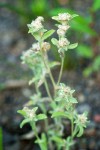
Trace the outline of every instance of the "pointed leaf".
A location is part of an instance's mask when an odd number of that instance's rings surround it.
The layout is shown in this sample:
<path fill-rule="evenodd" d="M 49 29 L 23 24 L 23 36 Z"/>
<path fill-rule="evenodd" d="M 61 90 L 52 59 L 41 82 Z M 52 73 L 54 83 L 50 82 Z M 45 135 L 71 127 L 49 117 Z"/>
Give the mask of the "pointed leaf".
<path fill-rule="evenodd" d="M 79 131 L 77 135 L 77 137 L 83 136 L 82 135 L 84 131 L 83 127 L 79 126 Z"/>
<path fill-rule="evenodd" d="M 69 101 L 72 103 L 78 103 L 77 99 L 73 97 L 71 97 Z"/>
<path fill-rule="evenodd" d="M 51 118 L 56 117 L 62 117 L 60 116 L 64 117 L 68 117 L 67 116 L 65 112 L 58 111 L 60 112 L 54 112 L 51 117 Z"/>
<path fill-rule="evenodd" d="M 27 115 L 25 114 L 27 113 L 23 110 L 18 110 L 17 112 L 23 116 Z"/>
<path fill-rule="evenodd" d="M 47 119 L 46 118 L 48 117 L 44 114 L 40 114 L 36 116 L 37 120 Z"/>
<path fill-rule="evenodd" d="M 51 41 L 53 44 L 57 46 L 58 44 L 58 43 L 57 39 L 53 38 L 52 37 Z"/>
<path fill-rule="evenodd" d="M 21 122 L 20 127 L 21 129 L 26 123 L 30 122 L 30 121 L 29 117 L 28 119 L 25 119 Z"/>
<path fill-rule="evenodd" d="M 56 30 L 50 30 L 45 33 L 44 34 L 42 38 L 42 40 L 44 40 L 51 36 L 55 31 Z"/>
<path fill-rule="evenodd" d="M 78 45 L 78 43 L 73 43 L 75 44 L 70 44 L 68 47 L 68 49 L 73 49 L 77 47 Z"/>

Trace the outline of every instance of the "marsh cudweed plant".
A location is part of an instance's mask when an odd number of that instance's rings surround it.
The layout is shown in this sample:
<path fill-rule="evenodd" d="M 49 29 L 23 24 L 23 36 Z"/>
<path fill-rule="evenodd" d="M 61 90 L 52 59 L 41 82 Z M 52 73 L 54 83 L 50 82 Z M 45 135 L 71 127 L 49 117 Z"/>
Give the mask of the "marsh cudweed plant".
<path fill-rule="evenodd" d="M 58 38 L 52 38 L 51 41 L 53 45 L 55 45 L 58 51 L 59 55 L 61 59 L 61 70 L 60 68 L 58 79 L 56 83 L 55 81 L 51 71 L 52 67 L 54 67 L 60 63 L 50 61 L 47 54 L 51 47 L 50 43 L 46 41 L 55 31 L 52 29 L 48 31 L 48 30 L 44 28 L 43 21 L 44 23 L 44 18 L 40 16 L 41 17 L 38 17 L 29 24 L 28 25 L 29 31 L 35 39 L 37 43 L 34 43 L 30 49 L 24 52 L 21 58 L 23 63 L 27 64 L 30 69 L 31 69 L 33 73 L 33 78 L 29 81 L 29 85 L 30 84 L 34 83 L 35 87 L 35 91 L 34 95 L 30 97 L 32 106 L 30 108 L 26 107 L 25 106 L 22 110 L 18 110 L 18 114 L 19 112 L 24 118 L 20 125 L 21 129 L 26 123 L 29 123 L 36 137 L 36 141 L 35 142 L 39 144 L 41 150 L 49 150 L 47 149 L 53 150 L 55 149 L 60 150 L 64 149 L 65 150 L 70 150 L 71 148 L 74 144 L 74 138 L 82 136 L 85 128 L 88 122 L 87 117 L 87 113 L 79 114 L 75 111 L 75 106 L 78 102 L 76 98 L 72 95 L 75 91 L 68 86 L 63 83 L 60 83 L 63 69 L 65 54 L 67 55 L 68 50 L 76 48 L 78 44 L 77 43 L 71 44 L 69 40 L 67 39 L 66 35 L 68 31 L 70 28 L 70 22 L 73 18 L 79 16 L 75 14 L 73 15 L 68 14 L 70 13 L 61 13 L 57 16 L 51 17 L 59 23 L 55 25 L 57 26 L 57 32 Z M 71 126 L 71 132 L 70 136 L 66 137 L 65 138 L 64 131 L 64 126 L 67 126 L 66 121 L 66 120 L 70 122 Z M 42 130 L 41 136 L 38 135 L 37 124 L 40 120 L 43 120 L 45 126 Z M 39 86 L 44 85 L 47 93 L 47 97 L 42 97 L 42 94 Z M 50 90 L 47 80 L 47 78 L 50 78 L 54 92 L 52 93 Z M 37 112 L 41 112 L 40 114 Z"/>

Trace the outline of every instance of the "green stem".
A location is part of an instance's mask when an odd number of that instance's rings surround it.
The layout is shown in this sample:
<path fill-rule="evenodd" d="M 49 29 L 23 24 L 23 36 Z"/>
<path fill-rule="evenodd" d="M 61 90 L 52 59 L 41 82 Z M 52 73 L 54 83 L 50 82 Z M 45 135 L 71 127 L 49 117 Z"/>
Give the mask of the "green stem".
<path fill-rule="evenodd" d="M 39 93 L 39 89 L 37 85 L 37 82 L 35 82 L 35 87 L 37 95 Z"/>
<path fill-rule="evenodd" d="M 64 63 L 64 55 L 61 59 L 61 67 L 58 79 L 57 85 L 59 85 L 62 75 Z"/>
<path fill-rule="evenodd" d="M 46 79 L 44 79 L 44 82 L 47 93 L 51 100 L 53 100 L 51 95 L 50 92 Z"/>
<path fill-rule="evenodd" d="M 73 128 L 74 130 L 73 121 L 73 117 L 71 120 L 71 137 L 73 141 Z"/>
<path fill-rule="evenodd" d="M 31 122 L 30 125 L 31 123 L 32 130 L 33 130 L 35 135 L 38 140 L 39 140 L 39 137 L 36 130 L 36 126 L 35 123 Z"/>

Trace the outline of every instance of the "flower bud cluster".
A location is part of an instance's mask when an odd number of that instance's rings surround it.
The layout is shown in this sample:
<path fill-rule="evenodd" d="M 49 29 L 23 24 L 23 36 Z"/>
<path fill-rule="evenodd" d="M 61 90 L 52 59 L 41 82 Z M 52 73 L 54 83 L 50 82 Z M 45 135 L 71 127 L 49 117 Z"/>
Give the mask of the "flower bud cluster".
<path fill-rule="evenodd" d="M 71 43 L 66 39 L 68 38 L 60 38 L 58 42 L 59 49 L 60 48 L 62 48 L 67 46 Z"/>
<path fill-rule="evenodd" d="M 73 93 L 74 93 L 75 90 L 71 90 L 71 88 L 62 83 L 61 82 L 59 87 L 58 85 L 57 92 L 58 99 L 57 97 L 58 100 L 56 101 L 62 101 L 63 100 L 67 102 L 70 102 L 70 98 L 71 98 Z"/>
<path fill-rule="evenodd" d="M 32 24 L 28 24 L 28 26 L 31 31 L 32 32 L 36 32 L 42 29 L 43 29 L 43 27 L 42 23 L 44 20 L 44 18 L 40 16 L 38 17 L 34 20 L 30 23 Z"/>
<path fill-rule="evenodd" d="M 81 124 L 85 125 L 87 122 L 87 115 L 86 117 L 85 113 L 78 115 L 78 119 Z"/>
<path fill-rule="evenodd" d="M 32 46 L 32 50 L 35 51 L 40 51 L 41 50 L 45 52 L 49 50 L 50 48 L 50 44 L 47 42 L 42 42 L 41 47 L 40 47 L 39 43 L 34 43 Z"/>
<path fill-rule="evenodd" d="M 39 107 L 32 108 L 34 109 L 29 109 L 28 107 L 24 107 L 23 110 L 26 114 L 25 117 L 31 119 L 29 120 L 33 120 L 35 118 L 36 114 L 37 113 L 35 113 L 38 108 Z"/>

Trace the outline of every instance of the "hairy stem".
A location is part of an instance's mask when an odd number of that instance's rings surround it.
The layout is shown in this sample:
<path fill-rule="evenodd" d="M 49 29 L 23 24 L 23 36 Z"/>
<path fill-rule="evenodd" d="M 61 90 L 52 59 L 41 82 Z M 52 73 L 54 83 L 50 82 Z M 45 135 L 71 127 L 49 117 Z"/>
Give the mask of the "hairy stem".
<path fill-rule="evenodd" d="M 61 59 L 61 66 L 59 75 L 57 85 L 59 85 L 62 75 L 64 63 L 64 55 Z"/>
<path fill-rule="evenodd" d="M 44 79 L 44 83 L 47 93 L 51 100 L 53 100 L 51 95 L 50 92 L 47 81 L 45 80 L 47 79 Z"/>

